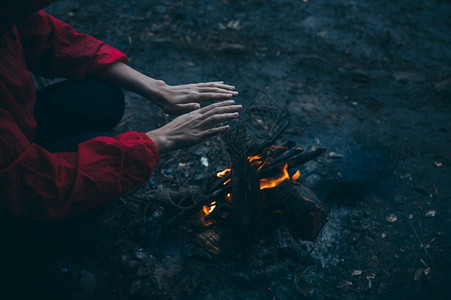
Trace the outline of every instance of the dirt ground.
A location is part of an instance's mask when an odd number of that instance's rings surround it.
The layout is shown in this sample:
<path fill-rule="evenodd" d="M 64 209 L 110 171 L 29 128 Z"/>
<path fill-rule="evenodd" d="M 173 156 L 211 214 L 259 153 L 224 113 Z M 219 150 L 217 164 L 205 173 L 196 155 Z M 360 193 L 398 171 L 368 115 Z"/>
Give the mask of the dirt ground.
<path fill-rule="evenodd" d="M 240 255 L 219 257 L 198 249 L 183 237 L 184 228 L 175 229 L 154 244 L 145 222 L 158 205 L 150 196 L 154 190 L 198 174 L 208 143 L 163 157 L 152 181 L 133 193 L 113 203 L 92 230 L 88 250 L 80 251 L 75 247 L 71 259 L 80 266 L 92 272 L 98 279 L 97 299 L 330 299 L 445 299 L 451 289 L 450 257 L 451 141 L 451 4 L 443 0 L 396 1 L 256 0 L 189 1 L 179 0 L 143 1 L 58 0 L 46 10 L 80 30 L 86 32 L 126 52 L 133 67 L 170 84 L 222 80 L 235 86 L 241 94 L 235 99 L 245 107 L 260 95 L 271 98 L 290 114 L 291 125 L 283 137 L 305 148 L 324 147 L 328 150 L 322 157 L 301 168 L 301 181 L 313 189 L 329 210 L 328 221 L 316 242 L 309 242 L 292 239 L 282 227 Z M 127 113 L 117 131 L 133 130 L 147 131 L 165 123 L 168 119 L 157 107 L 138 96 L 127 93 Z"/>

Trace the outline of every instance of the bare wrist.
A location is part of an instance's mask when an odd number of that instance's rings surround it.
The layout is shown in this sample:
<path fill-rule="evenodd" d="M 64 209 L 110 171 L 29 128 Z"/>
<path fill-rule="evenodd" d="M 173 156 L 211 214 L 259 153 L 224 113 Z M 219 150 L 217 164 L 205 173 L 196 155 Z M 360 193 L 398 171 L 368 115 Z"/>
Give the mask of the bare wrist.
<path fill-rule="evenodd" d="M 170 151 L 169 148 L 170 148 L 169 141 L 166 135 L 163 134 L 159 132 L 159 129 L 158 129 L 147 132 L 146 134 L 154 143 L 160 155 Z"/>
<path fill-rule="evenodd" d="M 168 86 L 163 80 L 158 80 L 148 77 L 148 79 L 145 85 L 146 89 L 145 95 L 142 95 L 153 102 L 158 105 L 161 105 L 161 101 L 163 98 L 164 93 Z"/>

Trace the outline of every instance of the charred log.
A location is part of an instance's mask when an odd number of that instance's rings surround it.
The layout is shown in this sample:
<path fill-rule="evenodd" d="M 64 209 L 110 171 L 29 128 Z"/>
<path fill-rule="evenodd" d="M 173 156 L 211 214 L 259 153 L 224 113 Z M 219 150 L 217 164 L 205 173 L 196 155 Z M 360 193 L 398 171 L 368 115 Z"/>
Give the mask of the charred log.
<path fill-rule="evenodd" d="M 232 194 L 233 208 L 232 215 L 235 225 L 235 230 L 238 236 L 245 239 L 254 235 L 253 233 L 257 230 L 258 220 L 262 213 L 263 206 L 260 188 L 260 183 L 258 174 L 250 165 L 246 158 L 241 157 L 232 161 Z"/>
<path fill-rule="evenodd" d="M 320 148 L 313 151 L 306 153 L 301 153 L 293 151 L 294 156 L 289 156 L 286 160 L 277 163 L 273 163 L 267 166 L 263 167 L 259 173 L 260 178 L 269 177 L 279 172 L 286 163 L 290 169 L 301 165 L 316 158 L 327 150 L 323 148 Z"/>
<path fill-rule="evenodd" d="M 284 219 L 289 229 L 291 235 L 296 238 L 312 241 L 316 239 L 327 220 L 327 211 L 325 207 L 310 189 L 297 182 L 293 183 L 289 181 L 287 181 L 272 189 L 267 189 L 263 191 L 264 197 L 270 199 L 273 207 L 283 212 Z"/>

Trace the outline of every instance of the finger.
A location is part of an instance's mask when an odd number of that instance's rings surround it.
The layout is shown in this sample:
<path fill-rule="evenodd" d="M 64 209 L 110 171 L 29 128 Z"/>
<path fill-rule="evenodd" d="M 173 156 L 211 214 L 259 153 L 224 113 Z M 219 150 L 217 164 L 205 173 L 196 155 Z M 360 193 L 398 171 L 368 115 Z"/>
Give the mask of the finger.
<path fill-rule="evenodd" d="M 235 101 L 233 100 L 227 100 L 225 101 L 217 102 L 204 107 L 199 110 L 199 113 L 203 114 L 206 113 L 211 110 L 216 108 L 226 106 L 230 106 L 235 104 Z"/>
<path fill-rule="evenodd" d="M 242 106 L 240 105 L 232 105 L 230 106 L 218 107 L 211 110 L 201 115 L 203 116 L 200 118 L 205 120 L 213 116 L 222 115 L 222 114 L 237 113 L 242 110 Z"/>
<path fill-rule="evenodd" d="M 228 125 L 223 125 L 225 126 L 221 126 L 214 128 L 212 128 L 207 130 L 203 133 L 203 137 L 206 139 L 219 134 L 228 130 L 229 130 L 230 126 Z"/>
<path fill-rule="evenodd" d="M 208 83 L 200 83 L 196 85 L 199 87 L 214 87 L 221 88 L 227 90 L 235 90 L 235 86 L 225 84 L 222 82 L 210 82 Z"/>
<path fill-rule="evenodd" d="M 202 126 L 211 127 L 216 125 L 220 123 L 230 121 L 239 117 L 239 113 L 237 112 L 232 112 L 234 113 L 229 113 L 217 114 L 210 116 L 203 121 L 198 125 Z"/>
<path fill-rule="evenodd" d="M 233 94 L 234 96 L 238 95 L 238 92 L 233 90 L 226 89 L 221 87 L 210 86 L 208 87 L 199 87 L 198 90 L 201 93 L 218 93 Z"/>
<path fill-rule="evenodd" d="M 224 99 L 228 99 L 238 95 L 238 92 L 227 91 L 221 92 L 208 92 L 204 93 L 193 89 L 181 90 L 177 92 L 181 93 L 180 92 L 185 94 L 185 95 L 181 97 L 179 101 L 182 103 L 186 104 L 190 102 L 203 102 L 219 100 Z"/>
<path fill-rule="evenodd" d="M 197 95 L 196 100 L 203 102 L 211 101 L 216 100 L 222 100 L 231 98 L 235 96 L 237 96 L 237 94 L 229 93 L 202 93 Z"/>
<path fill-rule="evenodd" d="M 196 83 L 180 85 L 173 86 L 172 88 L 176 90 L 181 90 L 185 89 L 188 90 L 205 87 L 215 87 L 223 89 L 229 91 L 235 90 L 235 87 L 230 85 L 225 84 L 222 82 L 209 82 L 205 83 Z"/>
<path fill-rule="evenodd" d="M 189 100 L 192 102 L 205 102 L 221 100 L 229 99 L 236 95 L 232 93 L 195 93 L 194 95 L 193 93 Z"/>
<path fill-rule="evenodd" d="M 173 113 L 178 114 L 184 114 L 195 110 L 200 109 L 200 105 L 197 103 L 188 103 L 186 104 L 177 104 L 176 108 L 173 111 Z"/>
<path fill-rule="evenodd" d="M 242 110 L 242 106 L 240 105 L 227 105 L 223 106 L 220 106 L 214 107 L 206 111 L 197 110 L 200 114 L 200 119 L 204 119 L 204 120 L 211 116 L 216 115 L 218 115 L 228 113 L 233 113 L 238 112 Z"/>

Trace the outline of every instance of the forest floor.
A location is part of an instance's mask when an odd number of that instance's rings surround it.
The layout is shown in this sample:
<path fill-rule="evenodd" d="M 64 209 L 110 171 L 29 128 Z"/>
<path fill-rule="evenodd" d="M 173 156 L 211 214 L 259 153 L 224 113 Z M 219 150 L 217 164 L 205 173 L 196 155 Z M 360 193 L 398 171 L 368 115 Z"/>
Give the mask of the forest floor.
<path fill-rule="evenodd" d="M 88 249 L 74 251 L 73 262 L 93 273 L 98 280 L 96 299 L 298 299 L 302 298 L 325 299 L 445 299 L 451 288 L 450 218 L 451 178 L 451 3 L 441 0 L 397 1 L 344 0 L 340 1 L 312 0 L 295 1 L 231 0 L 214 1 L 178 0 L 143 1 L 58 0 L 46 10 L 72 25 L 76 30 L 88 33 L 127 53 L 132 67 L 170 84 L 223 80 L 241 92 L 235 100 L 245 107 L 261 95 L 271 98 L 290 115 L 291 125 L 282 137 L 308 149 L 324 146 L 328 150 L 322 157 L 301 168 L 301 182 L 312 189 L 329 210 L 328 220 L 319 237 L 312 243 L 291 238 L 283 227 L 237 256 L 216 256 L 195 249 L 195 245 L 183 239 L 185 227 L 175 228 L 155 245 L 149 242 L 146 220 L 159 205 L 151 197 L 153 189 L 163 189 L 171 182 L 183 182 L 205 168 L 200 161 L 209 147 L 207 143 L 163 157 L 153 179 L 133 193 L 113 203 L 92 230 Z M 168 118 L 157 107 L 141 97 L 126 93 L 127 112 L 116 132 L 128 130 L 147 131 L 167 123 Z"/>

